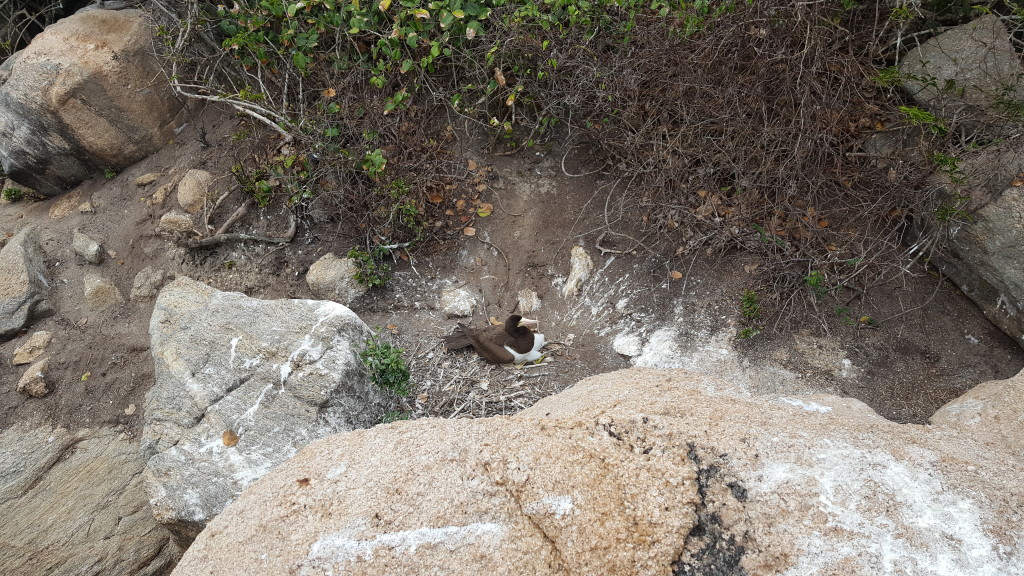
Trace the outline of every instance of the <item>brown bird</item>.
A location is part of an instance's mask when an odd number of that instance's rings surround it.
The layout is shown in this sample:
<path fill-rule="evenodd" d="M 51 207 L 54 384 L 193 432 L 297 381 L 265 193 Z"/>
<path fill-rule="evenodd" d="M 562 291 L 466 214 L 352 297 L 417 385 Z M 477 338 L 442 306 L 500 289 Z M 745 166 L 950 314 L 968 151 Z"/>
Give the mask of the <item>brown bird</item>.
<path fill-rule="evenodd" d="M 531 329 L 538 326 L 538 321 L 524 318 L 519 315 L 510 315 L 503 325 L 492 325 L 478 329 L 473 328 L 460 323 L 452 334 L 443 338 L 447 349 L 459 349 L 472 346 L 481 357 L 487 361 L 499 364 L 519 364 L 539 360 L 542 356 L 540 350 L 546 343 L 543 334 L 534 333 Z"/>

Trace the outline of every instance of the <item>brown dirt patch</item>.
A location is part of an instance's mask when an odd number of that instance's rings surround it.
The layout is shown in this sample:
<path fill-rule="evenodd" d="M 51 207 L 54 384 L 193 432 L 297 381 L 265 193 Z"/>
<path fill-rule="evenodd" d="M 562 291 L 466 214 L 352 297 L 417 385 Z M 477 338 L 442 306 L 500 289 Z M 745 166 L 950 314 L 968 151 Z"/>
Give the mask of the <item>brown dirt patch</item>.
<path fill-rule="evenodd" d="M 593 171 L 594 165 L 583 150 L 524 153 L 517 157 L 489 156 L 467 148 L 462 155 L 488 171 L 481 199 L 494 205 L 494 214 L 475 220 L 476 236 L 456 235 L 395 262 L 396 276 L 388 286 L 372 291 L 351 306 L 372 326 L 396 325 L 395 340 L 407 350 L 417 390 L 405 403 L 414 416 L 476 416 L 513 413 L 588 376 L 637 364 L 690 367 L 746 382 L 751 389 L 794 393 L 823 391 L 860 398 L 888 419 L 923 423 L 938 407 L 982 381 L 1008 377 L 1024 366 L 1024 352 L 994 327 L 953 287 L 922 271 L 898 284 L 874 289 L 864 303 L 816 300 L 820 314 L 800 313 L 781 325 L 767 325 L 759 336 L 742 342 L 733 338 L 740 325 L 739 298 L 745 289 L 758 287 L 758 276 L 743 269 L 754 258 L 741 254 L 675 254 L 674 247 L 662 247 L 644 232 L 644 214 L 629 205 L 613 175 L 567 176 Z M 196 278 L 219 289 L 239 291 L 261 298 L 311 298 L 303 274 L 324 253 L 344 254 L 360 235 L 337 221 L 302 221 L 295 241 L 283 247 L 257 243 L 224 244 L 211 250 L 185 251 L 154 231 L 160 216 L 176 203 L 172 194 L 162 205 L 150 206 L 143 198 L 195 167 L 226 176 L 232 163 L 238 119 L 208 110 L 202 119 L 211 147 L 200 147 L 193 125 L 185 128 L 174 143 L 108 181 L 100 174 L 71 192 L 92 203 L 95 211 L 51 218 L 50 209 L 62 199 L 0 205 L 0 232 L 15 232 L 30 223 L 39 223 L 56 314 L 30 328 L 55 333 L 49 349 L 54 392 L 42 399 L 29 398 L 14 391 L 24 368 L 10 366 L 12 354 L 28 335 L 0 344 L 0 428 L 30 420 L 72 428 L 122 424 L 131 435 L 140 432 L 144 394 L 154 381 L 147 334 L 152 301 L 130 302 L 105 312 L 88 312 L 82 304 L 82 277 L 91 270 L 111 278 L 127 298 L 135 275 L 147 265 Z M 535 313 L 548 340 L 556 341 L 545 364 L 518 370 L 487 365 L 468 352 L 446 353 L 438 343 L 458 320 L 445 318 L 437 305 L 441 290 L 460 286 L 477 296 L 474 324 L 515 311 L 519 290 L 534 290 L 543 301 Z M 569 270 L 569 249 L 581 244 L 593 259 L 595 270 L 577 297 L 563 298 L 559 290 Z M 288 214 L 278 209 L 254 209 L 234 230 L 276 236 L 288 227 Z M 96 267 L 75 259 L 69 243 L 75 228 L 101 239 L 113 255 Z M 615 338 L 633 336 L 643 352 L 631 359 L 613 351 Z M 221 223 L 242 199 L 235 192 L 209 220 Z M 867 315 L 881 319 L 902 314 L 874 329 L 846 319 Z M 162 177 L 144 189 L 134 186 L 135 177 L 157 171 Z M 594 245 L 605 231 L 601 246 L 624 252 L 602 254 Z"/>

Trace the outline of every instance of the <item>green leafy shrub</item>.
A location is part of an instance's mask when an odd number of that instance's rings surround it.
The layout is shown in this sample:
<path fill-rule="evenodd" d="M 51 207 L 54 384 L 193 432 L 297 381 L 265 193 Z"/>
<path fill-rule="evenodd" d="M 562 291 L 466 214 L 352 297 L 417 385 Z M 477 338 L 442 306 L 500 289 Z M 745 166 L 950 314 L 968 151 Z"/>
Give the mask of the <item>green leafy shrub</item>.
<path fill-rule="evenodd" d="M 372 336 L 366 340 L 366 346 L 360 354 L 360 358 L 368 370 L 372 382 L 379 388 L 399 396 L 408 396 L 412 390 L 409 369 L 403 357 L 403 350 L 383 341 L 380 336 Z"/>
<path fill-rule="evenodd" d="M 357 268 L 355 275 L 356 281 L 368 287 L 373 288 L 385 285 L 391 279 L 391 267 L 382 261 L 389 253 L 388 249 L 381 247 L 377 247 L 371 252 L 356 248 L 350 249 L 346 256 L 353 260 Z"/>
<path fill-rule="evenodd" d="M 22 200 L 24 197 L 24 191 L 18 188 L 11 187 L 3 189 L 2 194 L 4 198 L 10 202 L 16 202 Z"/>

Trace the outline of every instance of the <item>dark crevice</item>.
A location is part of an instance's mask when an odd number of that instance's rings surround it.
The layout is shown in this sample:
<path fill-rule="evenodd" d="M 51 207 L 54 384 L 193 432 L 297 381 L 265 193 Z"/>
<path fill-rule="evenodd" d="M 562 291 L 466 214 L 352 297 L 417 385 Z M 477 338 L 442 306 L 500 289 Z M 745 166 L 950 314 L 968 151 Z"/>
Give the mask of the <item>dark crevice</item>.
<path fill-rule="evenodd" d="M 699 500 L 697 507 L 697 523 L 688 535 L 680 558 L 672 564 L 673 576 L 747 576 L 747 572 L 740 565 L 746 548 L 741 544 L 737 543 L 735 535 L 730 533 L 717 513 L 711 511 L 709 504 L 709 490 L 713 482 L 723 482 L 719 477 L 722 468 L 715 464 L 706 464 L 697 452 L 695 444 L 691 442 L 688 446 L 688 459 L 693 462 L 697 470 L 697 489 Z M 742 503 L 747 497 L 746 489 L 736 481 L 725 484 L 736 499 Z"/>

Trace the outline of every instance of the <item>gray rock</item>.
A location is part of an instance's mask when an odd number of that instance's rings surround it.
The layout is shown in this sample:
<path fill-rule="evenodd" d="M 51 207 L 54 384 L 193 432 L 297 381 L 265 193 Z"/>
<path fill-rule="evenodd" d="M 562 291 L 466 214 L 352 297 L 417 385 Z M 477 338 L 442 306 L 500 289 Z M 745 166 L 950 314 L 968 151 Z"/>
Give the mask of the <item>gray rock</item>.
<path fill-rule="evenodd" d="M 975 20 L 944 32 L 926 41 L 903 57 L 900 64 L 900 72 L 904 87 L 917 102 L 933 113 L 948 120 L 955 119 L 972 131 L 979 131 L 991 137 L 1004 135 L 1015 129 L 1008 121 L 1009 117 L 1000 109 L 1000 103 L 1024 99 L 1024 69 L 1011 44 L 1008 30 L 996 15 L 985 15 Z"/>
<path fill-rule="evenodd" d="M 182 106 L 163 79 L 158 62 L 152 54 L 152 30 L 142 10 L 99 10 L 63 18 L 35 37 L 30 45 L 0 66 L 0 157 L 4 171 L 14 180 L 48 196 L 58 196 L 105 167 L 121 169 L 162 148 L 173 135 L 174 119 Z"/>
<path fill-rule="evenodd" d="M 44 275 L 45 265 L 38 246 L 36 229 L 28 227 L 9 240 L 0 251 L 0 342 L 9 339 L 34 319 L 53 312 L 46 300 L 49 287 Z"/>
<path fill-rule="evenodd" d="M 178 185 L 177 192 L 178 202 L 182 209 L 191 214 L 195 214 L 203 210 L 209 198 L 210 192 L 210 186 L 213 182 L 214 178 L 212 174 L 203 170 L 191 169 L 184 175 Z"/>
<path fill-rule="evenodd" d="M 104 256 L 102 247 L 100 243 L 94 239 L 76 229 L 73 234 L 72 247 L 75 253 L 81 257 L 87 262 L 93 264 L 98 264 L 102 262 Z"/>
<path fill-rule="evenodd" d="M 351 258 L 338 258 L 332 253 L 328 253 L 315 262 L 307 272 L 306 281 L 310 289 L 317 298 L 329 300 L 348 305 L 367 291 L 367 287 L 355 281 L 355 275 L 358 269 Z"/>
<path fill-rule="evenodd" d="M 238 293 L 221 292 L 181 276 L 160 291 L 150 322 L 151 349 L 155 364 L 156 382 L 145 398 L 142 452 L 151 458 L 147 464 L 146 483 L 155 517 L 170 528 L 180 543 L 187 543 L 217 514 L 245 488 L 314 439 L 336 432 L 378 424 L 390 402 L 369 380 L 358 355 L 371 331 L 350 309 L 333 302 L 305 300 L 257 300 Z"/>
<path fill-rule="evenodd" d="M 475 307 L 477 302 L 473 294 L 462 288 L 451 288 L 443 291 L 440 298 L 440 307 L 443 313 L 449 318 L 462 318 L 471 316 Z"/>
<path fill-rule="evenodd" d="M 75 433 L 62 429 L 39 428 L 35 429 L 14 426 L 0 433 L 0 553 L 0 574 L 11 575 L 74 574 L 80 576 L 153 576 L 167 574 L 180 556 L 179 550 L 172 544 L 169 533 L 155 521 L 148 508 L 141 475 L 144 461 L 139 457 L 136 446 L 117 431 L 109 429 L 87 430 Z"/>
<path fill-rule="evenodd" d="M 151 266 L 145 268 L 137 274 L 134 280 L 130 294 L 131 301 L 142 300 L 148 300 L 156 297 L 160 289 L 167 279 L 167 273 L 162 269 L 155 269 Z"/>
<path fill-rule="evenodd" d="M 124 304 L 124 299 L 121 293 L 113 282 L 107 278 L 95 274 L 89 273 L 84 276 L 84 298 L 87 309 L 91 311 L 100 311 L 105 310 L 115 305 Z"/>
<path fill-rule="evenodd" d="M 1024 347 L 1024 186 L 1012 186 L 1012 181 L 1024 165 L 1024 155 L 1018 141 L 994 144 L 963 163 L 965 183 L 962 189 L 955 186 L 945 177 L 934 177 L 930 183 L 937 188 L 944 188 L 947 199 L 962 194 L 970 194 L 970 218 L 956 216 L 948 225 L 948 231 L 927 230 L 924 235 L 943 233 L 947 250 L 932 254 L 930 260 L 968 296 L 976 303 L 989 320 Z M 916 242 L 922 244 L 921 235 L 919 230 Z"/>
<path fill-rule="evenodd" d="M 48 358 L 45 358 L 33 364 L 28 368 L 22 376 L 17 385 L 17 391 L 35 397 L 45 397 L 50 391 L 46 379 L 46 372 L 48 368 Z"/>
<path fill-rule="evenodd" d="M 592 260 L 583 247 L 579 246 L 575 246 L 571 249 L 570 256 L 570 272 L 562 288 L 562 296 L 566 298 L 576 295 L 584 283 L 589 277 L 594 266 Z"/>

